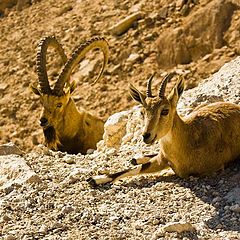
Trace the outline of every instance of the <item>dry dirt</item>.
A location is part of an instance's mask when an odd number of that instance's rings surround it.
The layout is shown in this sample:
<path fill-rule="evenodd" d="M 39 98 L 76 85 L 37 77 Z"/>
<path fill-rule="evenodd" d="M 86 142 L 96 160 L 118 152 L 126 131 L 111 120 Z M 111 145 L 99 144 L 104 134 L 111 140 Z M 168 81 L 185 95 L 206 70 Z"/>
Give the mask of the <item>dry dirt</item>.
<path fill-rule="evenodd" d="M 34 2 L 31 6 L 25 8 L 21 11 L 17 11 L 15 7 L 5 10 L 5 16 L 0 17 L 0 74 L 1 78 L 0 87 L 0 143 L 13 142 L 26 152 L 30 151 L 43 140 L 39 122 L 41 107 L 37 97 L 29 90 L 29 85 L 37 82 L 36 68 L 35 61 L 38 41 L 44 36 L 55 35 L 63 46 L 69 57 L 74 48 L 87 38 L 96 35 L 104 36 L 109 42 L 110 48 L 110 56 L 108 68 L 103 78 L 92 88 L 88 83 L 96 74 L 97 63 L 91 58 L 89 68 L 76 73 L 75 77 L 78 82 L 78 87 L 74 97 L 78 105 L 87 109 L 106 119 L 113 113 L 130 108 L 134 103 L 130 98 L 128 92 L 128 84 L 132 82 L 141 88 L 145 88 L 146 78 L 156 70 L 158 79 L 168 71 L 173 70 L 186 76 L 187 82 L 189 88 L 196 86 L 201 80 L 216 71 L 226 62 L 232 59 L 240 52 L 239 41 L 240 10 L 236 9 L 228 18 L 229 25 L 223 34 L 222 46 L 207 50 L 208 54 L 203 56 L 199 56 L 195 61 L 182 65 L 160 67 L 157 62 L 158 57 L 158 38 L 164 32 L 172 32 L 175 28 L 185 26 L 195 28 L 189 23 L 193 14 L 205 7 L 209 1 L 204 0 L 198 1 L 172 1 L 168 0 L 148 1 L 144 0 L 138 1 L 121 0 L 116 1 L 60 0 L 43 0 Z M 143 17 L 126 32 L 120 36 L 113 36 L 109 30 L 113 25 L 132 13 L 141 9 Z M 58 58 L 50 50 L 48 67 L 50 79 L 54 80 L 61 68 Z M 170 46 L 169 54 L 174 54 L 174 46 Z M 212 41 L 207 36 L 203 41 Z M 180 9 L 181 2 L 186 4 Z"/>

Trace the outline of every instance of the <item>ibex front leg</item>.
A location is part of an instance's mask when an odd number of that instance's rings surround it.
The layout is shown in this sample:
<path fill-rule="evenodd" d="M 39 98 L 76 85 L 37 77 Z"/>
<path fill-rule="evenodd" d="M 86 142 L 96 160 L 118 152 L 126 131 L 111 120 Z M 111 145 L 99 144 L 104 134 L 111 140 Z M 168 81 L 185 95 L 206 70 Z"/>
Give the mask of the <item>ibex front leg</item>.
<path fill-rule="evenodd" d="M 150 161 L 152 158 L 157 156 L 159 154 L 147 154 L 140 158 L 134 158 L 130 161 L 131 163 L 131 164 L 135 165 L 144 164 Z"/>
<path fill-rule="evenodd" d="M 169 167 L 168 162 L 163 158 L 159 158 L 159 156 L 154 156 L 149 162 L 142 164 L 140 164 L 132 168 L 127 169 L 116 173 L 110 174 L 101 175 L 93 177 L 89 180 L 89 183 L 94 186 L 95 186 L 107 183 L 114 182 L 127 177 L 134 176 L 141 174 L 146 174 L 159 172 L 164 169 L 168 167 Z"/>

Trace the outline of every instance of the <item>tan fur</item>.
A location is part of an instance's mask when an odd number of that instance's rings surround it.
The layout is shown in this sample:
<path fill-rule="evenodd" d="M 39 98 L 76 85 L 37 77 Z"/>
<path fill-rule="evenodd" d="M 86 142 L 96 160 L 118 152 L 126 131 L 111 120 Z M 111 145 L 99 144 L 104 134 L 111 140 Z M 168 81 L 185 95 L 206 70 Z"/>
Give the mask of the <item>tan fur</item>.
<path fill-rule="evenodd" d="M 132 97 L 143 105 L 144 111 L 144 123 L 143 138 L 146 144 L 151 144 L 158 139 L 160 146 L 160 151 L 158 155 L 150 159 L 148 163 L 145 158 L 136 160 L 137 167 L 126 170 L 113 174 L 108 175 L 109 182 L 118 180 L 124 177 L 145 173 L 152 173 L 160 171 L 170 166 L 178 176 L 184 178 L 193 175 L 208 175 L 223 168 L 227 163 L 236 159 L 240 156 L 240 106 L 231 103 L 221 102 L 210 104 L 197 109 L 184 118 L 181 118 L 176 111 L 177 103 L 184 87 L 184 82 L 181 78 L 168 97 L 147 97 L 131 85 L 130 88 L 130 93 Z M 90 183 L 98 184 L 102 184 L 93 178 Z M 170 111 L 166 116 L 166 110 Z M 161 115 L 165 112 L 165 115 Z"/>
<path fill-rule="evenodd" d="M 70 96 L 69 92 L 60 97 L 46 94 L 40 95 L 40 100 L 44 108 L 40 119 L 45 118 L 49 121 L 48 122 L 47 126 L 43 126 L 43 129 L 53 126 L 56 132 L 57 141 L 47 143 L 47 146 L 51 149 L 56 150 L 65 151 L 69 153 L 81 153 L 85 154 L 88 149 L 96 149 L 96 143 L 102 139 L 103 133 L 104 121 L 88 112 L 82 109 L 78 110 L 74 102 Z M 60 108 L 59 105 L 61 102 L 62 106 Z"/>

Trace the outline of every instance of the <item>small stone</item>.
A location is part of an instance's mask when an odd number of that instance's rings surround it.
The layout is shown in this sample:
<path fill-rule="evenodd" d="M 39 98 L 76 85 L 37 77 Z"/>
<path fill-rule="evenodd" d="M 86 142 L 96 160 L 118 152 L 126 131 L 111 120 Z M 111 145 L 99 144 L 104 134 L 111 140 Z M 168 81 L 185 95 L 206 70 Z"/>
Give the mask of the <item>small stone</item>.
<path fill-rule="evenodd" d="M 69 157 L 67 156 L 63 158 L 65 160 L 63 161 L 69 164 L 75 164 L 76 163 L 74 158 L 73 157 Z"/>
<path fill-rule="evenodd" d="M 154 219 L 152 222 L 153 225 L 157 225 L 161 222 L 157 219 Z"/>
<path fill-rule="evenodd" d="M 95 150 L 93 149 L 88 149 L 87 152 L 87 154 L 93 154 Z"/>
<path fill-rule="evenodd" d="M 3 215 L 2 217 L 2 221 L 7 222 L 11 220 L 11 218 L 7 215 Z"/>
<path fill-rule="evenodd" d="M 133 54 L 130 54 L 127 60 L 127 62 L 131 63 L 132 64 L 133 64 L 139 60 L 140 59 L 140 55 L 136 53 L 131 53 Z"/>
<path fill-rule="evenodd" d="M 240 205 L 238 204 L 236 204 L 232 206 L 231 205 L 229 209 L 234 212 L 236 213 L 240 213 Z"/>
<path fill-rule="evenodd" d="M 16 240 L 16 237 L 14 235 L 10 234 L 6 236 L 5 236 L 4 240 Z"/>
<path fill-rule="evenodd" d="M 94 70 L 96 68 L 97 60 L 91 60 L 93 61 L 87 59 L 83 60 L 80 64 L 79 73 L 77 73 L 84 77 L 86 77 L 90 75 Z"/>
<path fill-rule="evenodd" d="M 43 226 L 42 224 L 39 230 L 39 233 L 47 233 L 48 229 L 48 227 L 47 226 L 43 224 Z"/>
<path fill-rule="evenodd" d="M 0 145 L 0 155 L 9 155 L 13 154 L 18 155 L 23 155 L 23 153 L 16 145 L 11 142 L 6 144 Z"/>
<path fill-rule="evenodd" d="M 130 28 L 134 25 L 135 22 L 142 18 L 142 13 L 140 12 L 136 12 L 131 15 L 126 17 L 126 18 L 119 22 L 109 29 L 110 32 L 114 35 L 120 35 L 124 33 Z"/>
<path fill-rule="evenodd" d="M 187 4 L 183 5 L 183 6 L 181 10 L 181 13 L 183 16 L 187 16 L 189 14 L 190 10 L 190 9 L 188 4 Z"/>
<path fill-rule="evenodd" d="M 187 222 L 171 222 L 173 223 L 169 223 L 165 225 L 162 229 L 164 232 L 174 232 L 181 233 L 187 231 L 194 231 L 196 230 L 194 226 L 191 223 Z"/>
<path fill-rule="evenodd" d="M 214 204 L 221 201 L 221 198 L 220 197 L 216 197 L 212 200 L 212 204 Z"/>
<path fill-rule="evenodd" d="M 62 208 L 62 212 L 63 214 L 67 214 L 74 211 L 74 208 L 71 206 L 65 206 Z"/>

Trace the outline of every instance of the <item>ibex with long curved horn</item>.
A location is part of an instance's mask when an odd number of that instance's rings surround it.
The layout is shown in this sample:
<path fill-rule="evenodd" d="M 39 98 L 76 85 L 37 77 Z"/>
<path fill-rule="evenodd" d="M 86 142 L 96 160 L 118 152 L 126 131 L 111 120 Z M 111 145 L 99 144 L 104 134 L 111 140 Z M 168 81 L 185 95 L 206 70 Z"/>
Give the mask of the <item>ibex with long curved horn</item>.
<path fill-rule="evenodd" d="M 58 42 L 55 37 L 46 37 L 41 40 L 38 47 L 37 58 L 37 70 L 40 88 L 31 86 L 34 93 L 40 96 L 40 101 L 44 108 L 42 115 L 40 119 L 40 124 L 43 129 L 46 144 L 48 148 L 55 150 L 65 151 L 69 153 L 86 153 L 88 149 L 95 149 L 98 141 L 102 139 L 104 122 L 99 118 L 82 109 L 78 110 L 71 96 L 76 86 L 75 82 L 70 83 L 70 76 L 73 70 L 89 51 L 97 48 L 103 51 L 104 61 L 100 73 L 94 83 L 100 78 L 107 64 L 108 58 L 108 43 L 104 38 L 96 37 L 91 39 L 78 47 L 73 53 L 70 59 L 68 60 L 61 45 Z M 55 48 L 61 57 L 64 67 L 59 76 L 53 89 L 51 89 L 48 79 L 46 67 L 46 54 L 47 50 L 50 46 Z"/>
<path fill-rule="evenodd" d="M 240 106 L 231 103 L 219 102 L 200 107 L 184 118 L 181 118 L 176 111 L 178 100 L 184 89 L 184 81 L 181 77 L 168 96 L 165 96 L 165 89 L 168 81 L 174 74 L 169 74 L 163 79 L 158 96 L 152 96 L 151 85 L 152 78 L 149 79 L 146 95 L 137 90 L 133 85 L 130 85 L 130 93 L 133 99 L 142 105 L 144 110 L 144 120 L 143 141 L 148 144 L 152 144 L 155 140 L 159 140 L 160 146 L 160 151 L 158 155 L 137 159 L 131 162 L 138 166 L 112 174 L 96 176 L 90 179 L 90 184 L 97 185 L 115 181 L 127 177 L 147 173 L 155 173 L 169 167 L 180 177 L 185 178 L 191 175 L 208 175 L 223 168 L 227 163 L 236 159 L 240 156 Z"/>

